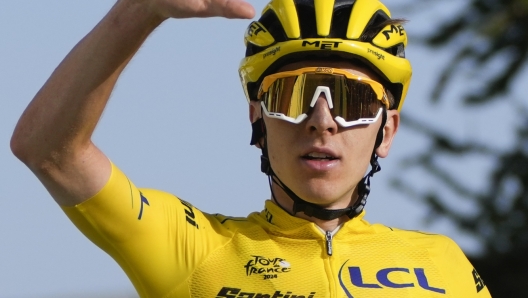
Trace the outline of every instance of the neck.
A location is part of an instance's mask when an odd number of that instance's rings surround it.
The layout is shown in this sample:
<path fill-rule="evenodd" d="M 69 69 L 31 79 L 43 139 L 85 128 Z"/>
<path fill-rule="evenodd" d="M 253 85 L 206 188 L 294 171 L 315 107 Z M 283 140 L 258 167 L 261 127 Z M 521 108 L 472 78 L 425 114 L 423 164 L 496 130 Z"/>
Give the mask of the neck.
<path fill-rule="evenodd" d="M 347 216 L 343 216 L 335 219 L 329 220 L 324 220 L 314 217 L 308 216 L 302 212 L 298 212 L 295 214 L 293 214 L 293 200 L 286 194 L 282 188 L 275 183 L 272 183 L 273 196 L 272 200 L 286 211 L 293 216 L 301 218 L 312 222 L 318 226 L 322 229 L 326 231 L 331 231 L 335 230 L 338 226 L 347 221 L 351 219 Z M 325 204 L 327 209 L 338 209 L 345 208 L 355 203 L 351 200 L 345 203 L 341 202 L 336 202 L 329 204 Z M 356 197 L 356 192 L 355 190 L 351 197 Z"/>

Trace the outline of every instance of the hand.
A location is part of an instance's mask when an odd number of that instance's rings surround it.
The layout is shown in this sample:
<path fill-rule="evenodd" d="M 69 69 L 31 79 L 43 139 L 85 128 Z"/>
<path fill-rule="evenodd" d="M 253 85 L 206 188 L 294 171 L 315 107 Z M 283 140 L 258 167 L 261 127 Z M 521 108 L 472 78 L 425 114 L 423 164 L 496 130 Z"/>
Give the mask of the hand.
<path fill-rule="evenodd" d="M 243 0 L 150 0 L 152 6 L 159 14 L 165 18 L 181 18 L 204 17 L 216 17 L 235 18 L 248 19 L 253 18 L 255 14 L 255 10 L 251 4 Z"/>

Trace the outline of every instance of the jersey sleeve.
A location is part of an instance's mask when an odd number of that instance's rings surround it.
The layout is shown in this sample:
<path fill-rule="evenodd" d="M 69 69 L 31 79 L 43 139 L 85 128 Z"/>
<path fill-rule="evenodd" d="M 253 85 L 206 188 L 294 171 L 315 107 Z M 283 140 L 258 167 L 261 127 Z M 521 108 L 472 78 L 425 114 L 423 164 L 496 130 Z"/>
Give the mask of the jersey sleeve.
<path fill-rule="evenodd" d="M 93 197 L 82 203 L 73 207 L 61 207 L 70 219 L 89 239 L 115 259 L 129 277 L 141 297 L 162 297 L 167 293 L 182 285 L 195 267 L 216 247 L 223 244 L 227 239 L 219 233 L 212 233 L 215 223 L 210 221 L 210 217 L 196 209 L 190 204 L 168 193 L 149 189 L 139 189 L 112 163 L 112 172 L 109 180 L 102 190 Z"/>
<path fill-rule="evenodd" d="M 438 259 L 440 263 L 438 264 L 442 269 L 444 275 L 450 282 L 450 297 L 473 297 L 478 298 L 491 297 L 490 293 L 483 280 L 457 244 L 450 238 L 442 236 L 445 246 L 436 253 L 443 255 Z"/>

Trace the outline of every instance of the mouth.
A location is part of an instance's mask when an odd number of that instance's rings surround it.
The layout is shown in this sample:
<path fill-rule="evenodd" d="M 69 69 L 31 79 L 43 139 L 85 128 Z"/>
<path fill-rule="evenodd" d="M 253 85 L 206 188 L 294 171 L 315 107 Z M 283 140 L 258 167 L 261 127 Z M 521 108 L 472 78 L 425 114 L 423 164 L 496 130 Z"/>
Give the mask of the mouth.
<path fill-rule="evenodd" d="M 338 157 L 331 155 L 333 154 L 318 152 L 311 152 L 307 154 L 302 156 L 303 159 L 309 160 L 324 161 L 328 161 L 337 160 L 338 158 Z"/>

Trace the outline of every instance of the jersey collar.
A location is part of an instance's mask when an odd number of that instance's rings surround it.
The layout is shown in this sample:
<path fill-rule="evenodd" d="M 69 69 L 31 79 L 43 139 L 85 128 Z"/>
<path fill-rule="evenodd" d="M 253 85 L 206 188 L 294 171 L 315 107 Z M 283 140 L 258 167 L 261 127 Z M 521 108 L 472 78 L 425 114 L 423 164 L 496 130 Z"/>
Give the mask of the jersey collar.
<path fill-rule="evenodd" d="M 279 235 L 302 239 L 319 239 L 324 235 L 324 231 L 315 224 L 307 220 L 297 217 L 291 215 L 270 200 L 265 201 L 265 209 L 259 213 L 255 213 L 251 217 L 255 220 L 259 221 L 260 225 L 267 229 L 269 233 Z M 357 216 L 347 221 L 339 227 L 339 231 L 335 234 L 338 237 L 343 234 L 350 235 L 350 233 L 355 234 L 362 234 L 374 232 L 371 225 L 364 219 L 365 211 L 363 211 Z"/>

